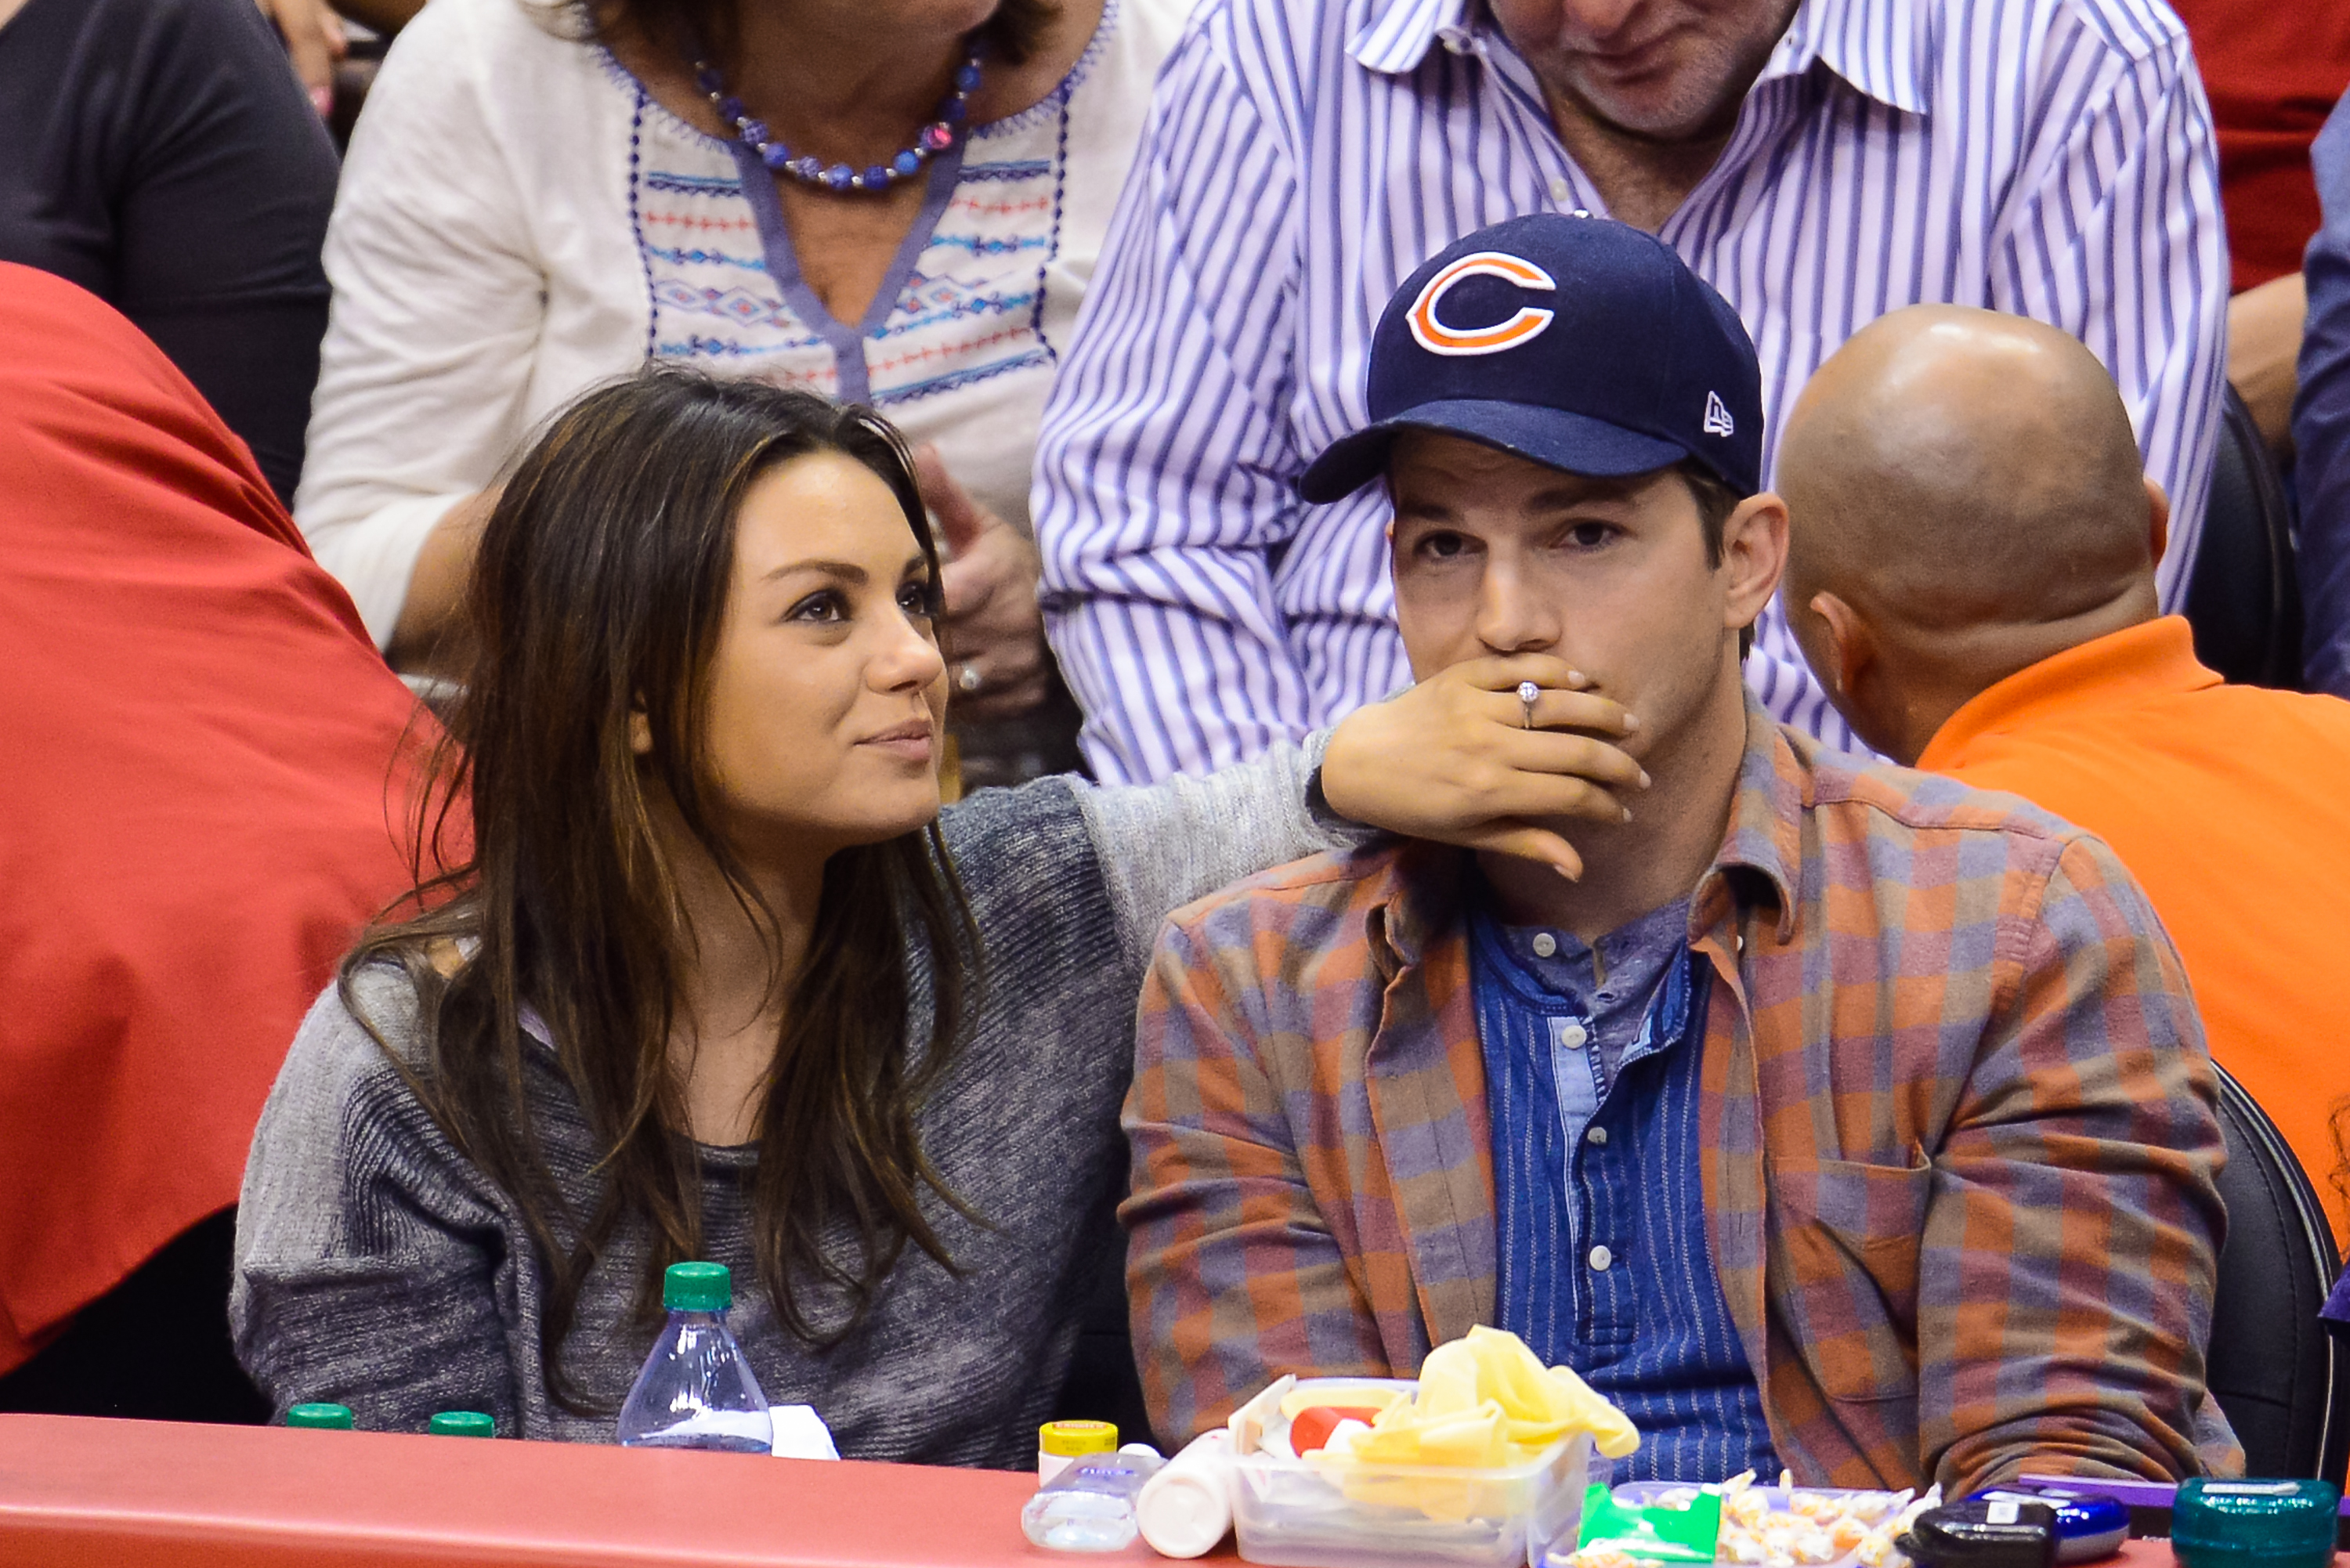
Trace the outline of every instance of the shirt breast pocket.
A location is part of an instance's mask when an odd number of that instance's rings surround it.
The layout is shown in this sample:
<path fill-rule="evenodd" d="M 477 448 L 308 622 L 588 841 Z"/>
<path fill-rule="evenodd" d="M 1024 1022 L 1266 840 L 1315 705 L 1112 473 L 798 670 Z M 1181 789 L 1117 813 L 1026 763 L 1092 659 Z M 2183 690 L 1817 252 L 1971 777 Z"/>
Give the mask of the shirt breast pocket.
<path fill-rule="evenodd" d="M 1935 1171 L 1920 1149 L 1912 1148 L 1906 1164 L 1771 1158 L 1765 1162 L 1770 1200 L 1769 1296 L 1829 1399 L 1864 1403 L 1916 1399 L 1918 1293 L 1921 1235 Z"/>

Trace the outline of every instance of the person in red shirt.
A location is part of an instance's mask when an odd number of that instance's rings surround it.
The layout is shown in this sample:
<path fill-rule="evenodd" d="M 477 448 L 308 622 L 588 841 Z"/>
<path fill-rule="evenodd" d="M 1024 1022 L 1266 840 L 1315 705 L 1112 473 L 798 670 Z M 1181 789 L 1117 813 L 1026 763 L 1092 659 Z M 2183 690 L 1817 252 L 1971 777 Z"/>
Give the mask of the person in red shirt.
<path fill-rule="evenodd" d="M 377 655 L 345 590 L 314 563 L 249 452 L 151 341 L 97 296 L 41 270 L 0 266 L 0 1408 L 222 1419 L 265 1414 L 234 1362 L 227 1332 L 229 1223 L 259 1111 L 303 1016 L 359 928 L 415 880 L 394 829 L 406 792 L 401 759 L 439 732 Z"/>
<path fill-rule="evenodd" d="M 2173 0 L 2189 31 L 2218 135 L 2219 171 L 2231 264 L 2229 375 L 2274 449 L 2285 450 L 2305 300 L 2301 275 L 2303 248 L 2320 226 L 2318 202 L 2311 165 L 2311 143 L 2350 82 L 2350 5 L 2277 4 L 2275 0 Z"/>
<path fill-rule="evenodd" d="M 2212 1054 L 2276 1120 L 2345 1235 L 2345 1175 L 2334 1122 L 2350 1102 L 2350 1057 L 2341 1039 L 2350 967 L 2338 929 L 2342 891 L 2350 879 L 2350 709 L 2339 699 L 2229 685 L 2195 659 L 2188 623 L 2158 613 L 2154 584 L 2169 512 L 2160 488 L 2144 478 L 2127 417 L 2110 379 L 2077 341 L 2027 320 L 1962 307 L 1914 306 L 1868 327 L 1820 369 L 1789 419 L 1777 477 L 1793 518 L 1784 598 L 1808 661 L 1858 736 L 1899 762 L 2021 796 L 2103 837 L 2137 880 L 2174 940 L 2192 983 Z"/>

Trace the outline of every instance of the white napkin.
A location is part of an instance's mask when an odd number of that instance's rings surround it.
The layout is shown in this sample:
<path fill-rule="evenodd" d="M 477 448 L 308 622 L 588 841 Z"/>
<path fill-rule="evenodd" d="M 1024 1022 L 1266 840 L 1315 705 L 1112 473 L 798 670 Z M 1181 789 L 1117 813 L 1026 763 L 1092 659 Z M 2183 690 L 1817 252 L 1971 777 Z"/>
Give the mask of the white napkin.
<path fill-rule="evenodd" d="M 839 1457 L 829 1428 L 812 1406 L 805 1404 L 770 1406 L 773 1430 L 772 1451 L 775 1456 L 798 1459 L 837 1460 Z"/>

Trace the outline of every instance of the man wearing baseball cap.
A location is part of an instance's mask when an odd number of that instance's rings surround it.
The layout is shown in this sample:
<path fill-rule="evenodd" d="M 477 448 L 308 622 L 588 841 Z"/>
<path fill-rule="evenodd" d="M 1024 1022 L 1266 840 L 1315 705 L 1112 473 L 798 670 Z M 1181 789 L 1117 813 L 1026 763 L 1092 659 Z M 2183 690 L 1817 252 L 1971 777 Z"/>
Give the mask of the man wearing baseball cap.
<path fill-rule="evenodd" d="M 1179 913 L 1162 933 L 1142 1002 L 1137 1077 L 1125 1115 L 1135 1158 L 1129 1272 L 1136 1341 L 1160 1437 L 1201 1431 L 1280 1374 L 1411 1376 L 1430 1346 L 1497 1324 L 1616 1400 L 1646 1439 L 1617 1477 L 1716 1480 L 1748 1468 L 1812 1484 L 1972 1489 L 2032 1469 L 2180 1478 L 2241 1461 L 2202 1379 L 2221 1214 L 2214 1077 L 2179 961 L 2129 877 L 2100 842 L 2017 801 L 1833 753 L 1769 720 L 1740 679 L 1742 640 L 1776 587 L 1786 551 L 1786 508 L 1757 487 L 1762 436 L 1756 356 L 1734 314 L 1660 242 L 1613 222 L 1542 214 L 1483 229 L 1430 258 L 1391 297 L 1372 340 L 1368 426 L 1324 452 L 1299 485 L 1309 502 L 1387 485 L 1399 621 L 1419 685 L 1383 706 L 1399 716 L 1465 686 L 1518 725 L 1495 763 L 1550 775 L 1552 794 L 1452 843 L 1402 838 L 1271 872 Z M 1615 826 L 1590 828 L 1588 806 L 1627 754 L 1644 771 Z"/>

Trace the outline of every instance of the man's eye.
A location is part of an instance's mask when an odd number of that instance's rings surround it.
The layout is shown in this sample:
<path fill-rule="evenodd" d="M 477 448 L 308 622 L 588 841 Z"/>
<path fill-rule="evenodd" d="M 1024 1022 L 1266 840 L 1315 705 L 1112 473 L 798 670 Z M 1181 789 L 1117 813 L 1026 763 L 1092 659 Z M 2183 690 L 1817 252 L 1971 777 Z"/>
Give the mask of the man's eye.
<path fill-rule="evenodd" d="M 1567 532 L 1567 541 L 1576 548 L 1594 549 L 1611 542 L 1620 532 L 1614 525 L 1596 522 L 1585 522 L 1572 524 Z"/>
<path fill-rule="evenodd" d="M 1447 532 L 1433 532 L 1422 536 L 1416 547 L 1417 553 L 1425 558 L 1445 560 L 1456 558 L 1467 552 L 1467 541 L 1459 534 Z"/>
<path fill-rule="evenodd" d="M 810 595 L 795 604 L 785 614 L 785 620 L 806 622 L 831 622 L 844 618 L 844 607 L 837 592 L 827 589 Z"/>

